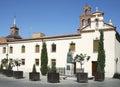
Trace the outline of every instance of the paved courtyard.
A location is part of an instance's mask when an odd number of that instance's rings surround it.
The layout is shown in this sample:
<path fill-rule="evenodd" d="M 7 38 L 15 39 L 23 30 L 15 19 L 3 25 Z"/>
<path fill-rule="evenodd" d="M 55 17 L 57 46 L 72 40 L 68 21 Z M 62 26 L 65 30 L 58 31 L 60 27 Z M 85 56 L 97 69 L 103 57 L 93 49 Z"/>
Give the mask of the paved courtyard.
<path fill-rule="evenodd" d="M 88 83 L 78 83 L 76 82 L 76 78 L 74 77 L 69 77 L 65 79 L 67 80 L 60 80 L 60 83 L 48 83 L 46 77 L 47 76 L 43 76 L 39 77 L 41 78 L 41 81 L 29 81 L 28 74 L 25 74 L 25 78 L 23 79 L 15 79 L 12 77 L 7 77 L 3 75 L 0 74 L 0 87 L 120 87 L 120 80 L 118 79 L 106 78 L 105 81 L 101 82 L 93 81 L 94 80 L 89 80 Z"/>

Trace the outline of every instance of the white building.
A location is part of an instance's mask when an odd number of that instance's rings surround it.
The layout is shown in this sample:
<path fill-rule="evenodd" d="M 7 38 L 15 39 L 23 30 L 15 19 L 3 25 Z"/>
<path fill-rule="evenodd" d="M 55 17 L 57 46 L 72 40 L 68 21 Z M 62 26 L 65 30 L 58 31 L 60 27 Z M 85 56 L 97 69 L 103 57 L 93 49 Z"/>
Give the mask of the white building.
<path fill-rule="evenodd" d="M 108 77 L 112 77 L 115 72 L 116 72 L 120 73 L 120 37 L 117 31 L 115 26 L 112 23 L 110 19 L 109 23 L 107 23 L 104 22 L 104 13 L 99 11 L 98 10 L 96 7 L 96 11 L 92 13 L 91 10 L 92 9 L 88 6 L 85 6 L 83 10 L 83 13 L 80 17 L 80 26 L 76 34 L 69 34 L 57 36 L 46 36 L 43 34 L 42 33 L 33 35 L 33 38 L 25 39 L 21 39 L 21 37 L 19 35 L 19 28 L 17 28 L 15 21 L 14 24 L 11 28 L 11 33 L 9 36 L 2 38 L 0 38 L 0 59 L 6 58 L 6 57 L 11 61 L 14 59 L 18 58 L 22 60 L 22 64 L 19 68 L 19 69 L 25 71 L 23 72 L 28 72 L 32 71 L 32 67 L 34 63 L 35 65 L 36 63 L 37 71 L 40 71 L 41 60 L 40 59 L 41 54 L 42 42 L 45 41 L 47 45 L 48 59 L 48 66 L 51 66 L 52 63 L 55 63 L 57 68 L 64 69 L 66 66 L 67 53 L 69 49 L 70 48 L 71 48 L 73 53 L 73 58 L 76 54 L 80 54 L 81 53 L 89 55 L 91 57 L 89 62 L 86 62 L 84 66 L 83 65 L 85 73 L 87 71 L 89 76 L 92 76 L 96 70 L 96 66 L 97 56 L 98 52 L 97 51 L 99 38 L 100 36 L 100 32 L 98 31 L 103 30 L 104 32 L 104 47 L 106 56 L 105 71 L 105 76 Z M 75 68 L 80 68 L 80 64 L 76 63 L 76 67 L 73 68 L 77 69 Z M 116 63 L 115 59 L 118 59 L 118 62 Z M 17 68 L 13 68 L 14 70 Z"/>

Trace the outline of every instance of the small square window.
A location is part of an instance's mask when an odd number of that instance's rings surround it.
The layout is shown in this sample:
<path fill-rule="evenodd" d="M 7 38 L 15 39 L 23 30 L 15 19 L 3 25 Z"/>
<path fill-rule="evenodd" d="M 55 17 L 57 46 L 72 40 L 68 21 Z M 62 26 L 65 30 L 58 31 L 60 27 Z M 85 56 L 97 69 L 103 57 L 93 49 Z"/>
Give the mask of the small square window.
<path fill-rule="evenodd" d="M 22 65 L 25 65 L 25 59 L 22 59 Z"/>
<path fill-rule="evenodd" d="M 35 62 L 36 66 L 39 66 L 39 59 L 35 59 Z"/>

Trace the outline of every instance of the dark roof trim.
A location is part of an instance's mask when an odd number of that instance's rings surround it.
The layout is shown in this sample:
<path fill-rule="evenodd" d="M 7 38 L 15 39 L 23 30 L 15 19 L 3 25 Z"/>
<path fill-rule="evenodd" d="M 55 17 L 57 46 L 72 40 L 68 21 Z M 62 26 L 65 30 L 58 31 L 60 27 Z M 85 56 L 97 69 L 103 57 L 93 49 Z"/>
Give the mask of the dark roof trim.
<path fill-rule="evenodd" d="M 116 38 L 120 44 L 120 36 L 118 32 L 116 32 Z"/>
<path fill-rule="evenodd" d="M 116 29 L 116 27 L 110 24 L 106 23 L 103 24 L 105 24 L 112 27 Z"/>

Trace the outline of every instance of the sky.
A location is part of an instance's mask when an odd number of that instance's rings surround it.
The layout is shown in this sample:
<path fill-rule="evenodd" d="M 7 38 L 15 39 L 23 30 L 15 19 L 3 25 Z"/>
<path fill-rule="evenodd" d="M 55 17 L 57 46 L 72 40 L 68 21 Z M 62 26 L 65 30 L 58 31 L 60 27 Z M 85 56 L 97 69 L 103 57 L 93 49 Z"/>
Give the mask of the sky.
<path fill-rule="evenodd" d="M 117 30 L 120 34 L 120 0 L 0 0 L 0 37 L 4 37 L 10 34 L 10 28 L 13 24 L 14 18 L 16 15 L 16 22 L 17 26 L 19 29 L 19 35 L 23 38 L 31 38 L 33 33 L 37 33 L 41 32 L 45 34 L 47 35 L 45 36 L 52 36 L 66 34 L 73 34 L 77 33 L 77 29 L 79 28 L 80 24 L 80 18 L 79 18 L 83 11 L 83 7 L 86 5 L 92 6 L 91 7 L 92 12 L 95 12 L 96 7 L 98 7 L 99 11 L 104 12 L 104 22 L 107 23 L 108 23 L 111 18 L 113 25 L 117 27 Z"/>

